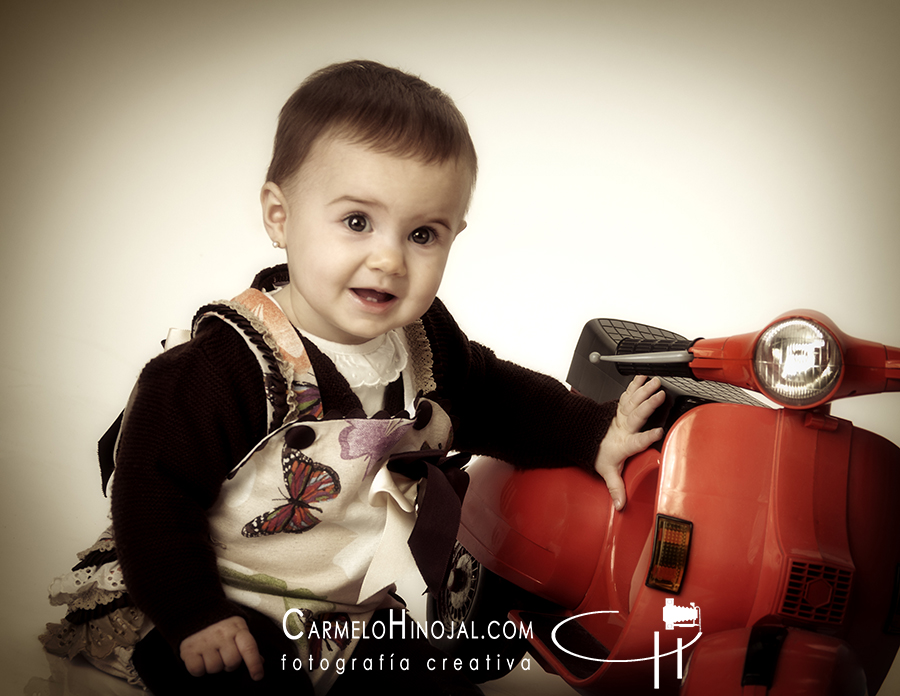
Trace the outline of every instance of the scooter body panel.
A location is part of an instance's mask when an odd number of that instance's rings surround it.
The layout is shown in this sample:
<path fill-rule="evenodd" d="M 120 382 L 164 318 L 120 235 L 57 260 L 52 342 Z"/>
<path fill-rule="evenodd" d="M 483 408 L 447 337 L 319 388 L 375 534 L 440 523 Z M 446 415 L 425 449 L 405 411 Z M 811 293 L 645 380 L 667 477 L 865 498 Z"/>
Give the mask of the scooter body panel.
<path fill-rule="evenodd" d="M 459 540 L 484 566 L 533 593 L 560 605 L 559 620 L 579 615 L 578 624 L 604 648 L 573 675 L 571 655 L 561 662 L 561 648 L 545 635 L 533 638 L 533 651 L 544 665 L 586 693 L 621 687 L 651 693 L 675 693 L 679 685 L 671 658 L 656 691 L 647 681 L 649 656 L 677 652 L 679 637 L 684 645 L 702 631 L 703 636 L 774 622 L 835 637 L 859 655 L 869 679 L 870 694 L 881 683 L 898 648 L 897 637 L 884 634 L 885 623 L 900 625 L 895 580 L 900 561 L 900 449 L 885 440 L 828 415 L 730 404 L 708 404 L 690 410 L 669 430 L 660 452 L 649 450 L 629 461 L 624 471 L 629 503 L 620 514 L 613 510 L 603 481 L 591 473 L 570 468 L 521 471 L 496 460 L 479 460 L 470 469 L 472 483 L 463 511 Z M 702 624 L 693 632 L 667 630 L 662 618 L 670 593 L 646 586 L 657 513 L 691 522 L 693 527 L 689 554 L 677 603 L 702 607 Z M 681 651 L 686 660 L 693 647 Z"/>

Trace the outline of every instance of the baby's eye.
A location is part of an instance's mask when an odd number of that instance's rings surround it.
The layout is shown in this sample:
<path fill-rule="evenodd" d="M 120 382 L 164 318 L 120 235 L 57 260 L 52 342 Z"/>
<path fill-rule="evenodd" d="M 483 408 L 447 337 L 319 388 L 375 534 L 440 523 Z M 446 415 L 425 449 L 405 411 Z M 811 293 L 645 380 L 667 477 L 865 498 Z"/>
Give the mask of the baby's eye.
<path fill-rule="evenodd" d="M 363 232 L 367 230 L 369 223 L 366 217 L 360 214 L 352 214 L 344 219 L 344 224 L 353 231 L 358 232 Z"/>
<path fill-rule="evenodd" d="M 410 233 L 409 240 L 416 244 L 424 245 L 433 242 L 437 236 L 434 230 L 428 227 L 420 227 Z"/>

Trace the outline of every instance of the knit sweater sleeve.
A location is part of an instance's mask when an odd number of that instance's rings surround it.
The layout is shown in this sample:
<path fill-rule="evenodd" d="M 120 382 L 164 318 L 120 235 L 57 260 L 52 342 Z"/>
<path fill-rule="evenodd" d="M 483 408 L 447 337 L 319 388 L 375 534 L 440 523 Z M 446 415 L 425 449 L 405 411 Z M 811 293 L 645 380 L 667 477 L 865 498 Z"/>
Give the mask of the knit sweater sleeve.
<path fill-rule="evenodd" d="M 441 302 L 437 299 L 422 319 L 432 348 L 434 377 L 437 384 L 436 395 L 449 401 L 452 415 L 456 421 L 454 448 L 500 458 L 522 468 L 570 466 L 592 469 L 600 444 L 616 411 L 616 402 L 601 404 L 572 392 L 556 379 L 498 358 L 490 348 L 468 340 Z"/>
<path fill-rule="evenodd" d="M 112 514 L 119 559 L 131 600 L 151 618 L 160 632 L 174 646 L 197 631 L 227 617 L 240 614 L 241 610 L 226 598 L 218 576 L 215 553 L 209 539 L 207 512 L 216 500 L 228 472 L 266 433 L 266 411 L 261 368 L 239 334 L 222 321 L 207 321 L 191 341 L 160 355 L 146 366 L 139 379 L 136 398 L 123 429 L 112 491 Z"/>

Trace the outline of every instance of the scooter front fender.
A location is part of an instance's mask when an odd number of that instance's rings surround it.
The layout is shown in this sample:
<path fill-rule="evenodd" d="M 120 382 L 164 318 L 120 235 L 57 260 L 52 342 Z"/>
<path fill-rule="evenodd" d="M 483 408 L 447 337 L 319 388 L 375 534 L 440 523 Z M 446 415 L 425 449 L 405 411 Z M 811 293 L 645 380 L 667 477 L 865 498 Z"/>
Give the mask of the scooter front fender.
<path fill-rule="evenodd" d="M 570 609 L 577 607 L 584 598 L 597 568 L 598 559 L 605 553 L 614 510 L 605 481 L 593 472 L 573 467 L 520 470 L 498 459 L 478 458 L 469 466 L 470 484 L 463 506 L 458 541 L 485 567 L 531 593 Z M 659 469 L 659 452 L 649 450 L 631 459 L 625 469 L 626 489 L 643 472 Z"/>

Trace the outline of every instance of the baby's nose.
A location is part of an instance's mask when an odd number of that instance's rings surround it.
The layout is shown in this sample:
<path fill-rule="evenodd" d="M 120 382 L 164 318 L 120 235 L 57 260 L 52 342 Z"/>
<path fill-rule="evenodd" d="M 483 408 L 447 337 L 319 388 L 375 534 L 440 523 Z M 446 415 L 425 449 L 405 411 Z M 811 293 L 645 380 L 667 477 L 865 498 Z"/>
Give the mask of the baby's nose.
<path fill-rule="evenodd" d="M 378 240 L 373 243 L 373 247 L 368 258 L 368 265 L 370 269 L 377 270 L 389 275 L 401 275 L 405 274 L 405 260 L 402 247 L 398 244 L 390 240 Z"/>

